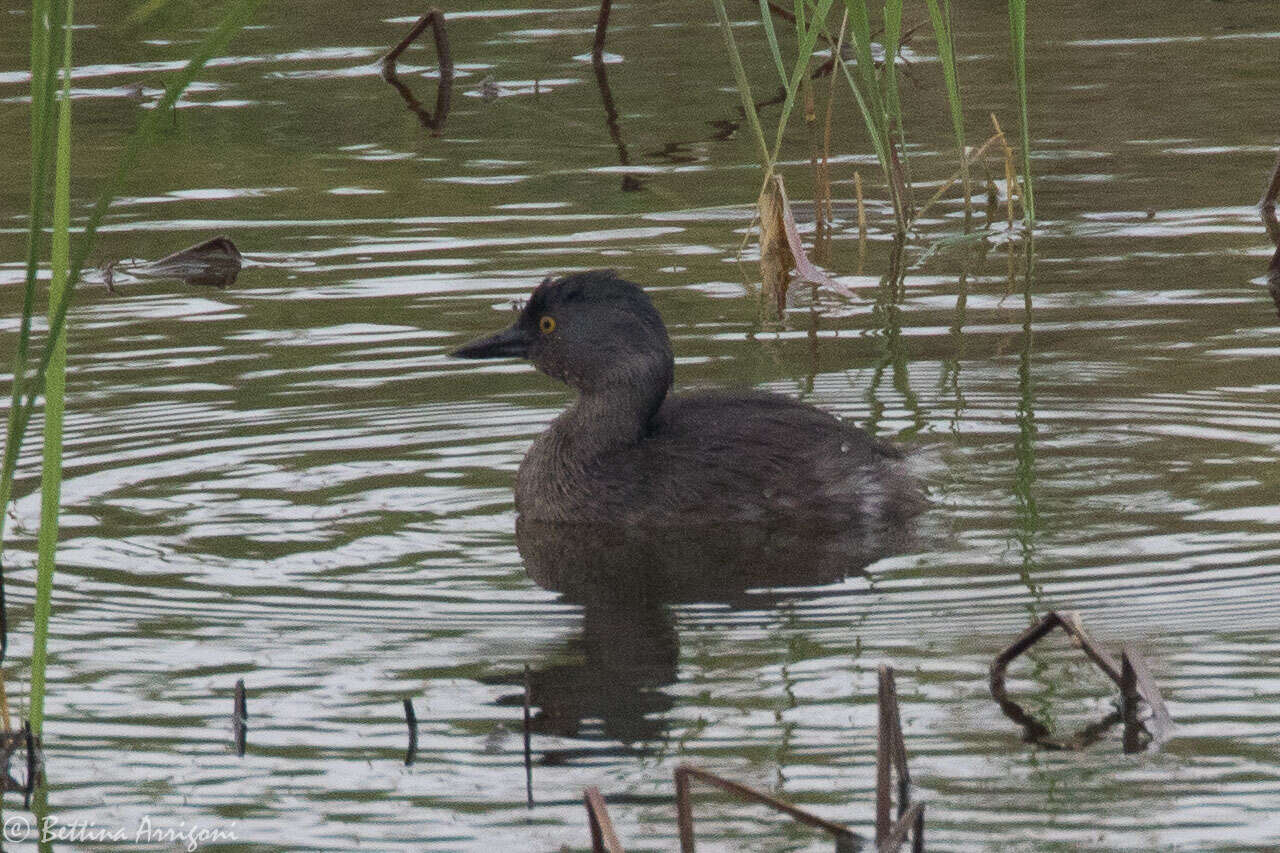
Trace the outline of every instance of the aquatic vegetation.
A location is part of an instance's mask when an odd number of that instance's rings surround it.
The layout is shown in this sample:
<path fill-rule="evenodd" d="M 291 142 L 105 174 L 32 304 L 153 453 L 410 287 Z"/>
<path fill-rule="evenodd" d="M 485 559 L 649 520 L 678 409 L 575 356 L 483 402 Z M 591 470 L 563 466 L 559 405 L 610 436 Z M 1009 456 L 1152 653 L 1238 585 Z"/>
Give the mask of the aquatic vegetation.
<path fill-rule="evenodd" d="M 1034 198 L 1030 165 L 1029 139 L 1028 102 L 1026 71 L 1026 0 L 1009 0 L 1009 14 L 1015 82 L 1019 104 L 1022 163 L 1022 191 L 1024 220 L 1029 235 L 1033 227 L 1035 219 Z"/>
<path fill-rule="evenodd" d="M 771 178 L 779 159 L 783 133 L 789 120 L 800 85 L 827 71 L 844 79 L 857 106 L 888 191 L 898 236 L 905 236 L 923 211 L 940 199 L 942 193 L 958 182 L 963 189 L 966 232 L 971 227 L 972 211 L 970 170 L 982 157 L 992 140 L 974 152 L 968 151 L 949 0 L 926 0 L 929 22 L 935 36 L 960 171 L 921 209 L 915 207 L 905 145 L 904 117 L 899 68 L 904 43 L 916 27 L 904 31 L 902 0 L 885 0 L 880 9 L 880 30 L 873 30 L 872 12 L 866 0 L 846 0 L 838 29 L 831 28 L 831 2 L 797 2 L 792 13 L 767 0 L 760 0 L 760 19 L 773 64 L 785 91 L 772 146 L 768 145 L 761 118 L 723 0 L 713 0 L 744 114 L 765 176 L 759 206 L 762 211 L 773 209 L 779 202 L 765 198 L 772 190 Z M 1019 197 L 1027 231 L 1035 221 L 1027 145 L 1027 94 L 1025 70 L 1025 2 L 1010 2 L 1010 14 L 1016 86 L 1020 105 L 1022 178 L 1017 190 L 1009 189 L 1008 198 Z M 761 218 L 762 271 L 768 293 L 777 263 L 767 258 L 767 245 L 780 242 L 771 235 L 771 223 Z M 774 16 L 790 21 L 794 29 L 796 54 L 788 72 Z M 809 71 L 820 37 L 830 46 L 830 58 L 812 76 Z M 830 190 L 823 186 L 820 170 L 815 197 L 821 201 Z M 1017 180 L 1006 168 L 1006 181 Z"/>
<path fill-rule="evenodd" d="M 228 6 L 219 24 L 200 42 L 192 58 L 168 83 L 164 95 L 142 116 L 107 187 L 102 191 L 72 251 L 70 195 L 72 120 L 70 89 L 72 72 L 73 0 L 37 0 L 32 4 L 31 65 L 31 182 L 23 308 L 13 365 L 13 384 L 0 479 L 0 509 L 6 509 L 11 499 L 19 454 L 39 396 L 44 400 L 40 516 L 29 701 L 30 729 L 38 739 L 42 731 L 47 660 L 47 643 L 58 537 L 68 309 L 104 214 L 162 124 L 169 122 L 174 105 L 210 59 L 219 53 L 246 23 L 262 0 L 239 0 Z M 45 224 L 51 225 L 49 256 L 48 330 L 34 371 L 32 349 L 33 325 Z M 0 511 L 0 545 L 2 549 L 7 512 Z M 7 643 L 0 637 L 0 660 Z M 53 178 L 52 199 L 48 195 L 50 174 Z M 150 3 L 151 11 L 163 4 Z"/>

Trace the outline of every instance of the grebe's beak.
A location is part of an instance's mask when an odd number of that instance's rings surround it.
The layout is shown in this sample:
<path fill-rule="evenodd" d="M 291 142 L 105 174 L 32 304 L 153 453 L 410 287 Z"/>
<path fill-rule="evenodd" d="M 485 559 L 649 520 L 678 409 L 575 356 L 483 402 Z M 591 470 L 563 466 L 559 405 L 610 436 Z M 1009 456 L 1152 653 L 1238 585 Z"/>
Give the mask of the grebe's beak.
<path fill-rule="evenodd" d="M 526 332 L 518 323 L 493 335 L 470 342 L 450 353 L 453 357 L 473 359 L 502 358 L 528 358 L 530 340 Z"/>

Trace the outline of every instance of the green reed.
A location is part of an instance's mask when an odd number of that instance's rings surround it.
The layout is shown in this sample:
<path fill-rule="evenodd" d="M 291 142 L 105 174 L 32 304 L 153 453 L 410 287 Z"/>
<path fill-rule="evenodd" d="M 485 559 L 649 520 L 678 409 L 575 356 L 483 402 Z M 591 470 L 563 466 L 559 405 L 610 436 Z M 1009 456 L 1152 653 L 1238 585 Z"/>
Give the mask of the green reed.
<path fill-rule="evenodd" d="M 836 60 L 856 101 L 889 191 L 899 235 L 905 234 L 910 222 L 902 160 L 896 147 L 904 140 L 901 118 L 901 105 L 896 68 L 896 61 L 900 47 L 902 0 L 887 0 L 882 8 L 885 30 L 883 72 L 878 72 L 873 56 L 870 16 L 866 0 L 846 0 L 850 41 L 856 61 L 853 72 L 840 56 Z"/>
<path fill-rule="evenodd" d="M 789 74 L 768 1 L 759 0 L 760 18 L 774 67 L 787 92 L 772 148 L 766 143 L 765 134 L 723 0 L 713 0 L 744 111 L 767 181 L 777 163 L 784 129 L 792 111 L 798 86 L 806 75 L 820 33 L 831 44 L 836 65 L 855 100 L 888 189 L 899 234 L 905 234 L 915 217 L 905 147 L 904 115 L 897 62 L 902 48 L 903 0 L 883 0 L 879 11 L 883 27 L 884 62 L 874 62 L 871 10 L 868 0 L 845 0 L 845 21 L 834 37 L 827 21 L 831 6 L 829 0 L 794 0 L 794 24 L 797 52 Z M 967 156 L 962 96 L 958 76 L 950 0 L 924 0 L 936 43 L 960 165 L 959 178 L 963 188 L 966 232 L 971 224 L 971 163 L 981 155 Z M 1026 0 L 1010 0 L 1009 9 L 1013 49 L 1015 85 L 1018 95 L 1022 136 L 1021 191 L 1026 228 L 1030 231 L 1035 221 L 1028 138 L 1025 28 Z M 843 40 L 846 25 L 853 58 L 847 63 L 834 48 Z"/>
<path fill-rule="evenodd" d="M 220 23 L 201 42 L 186 66 L 171 79 L 161 100 L 141 118 L 122 155 L 111 180 L 98 199 L 72 252 L 70 198 L 72 121 L 71 98 L 73 0 L 34 0 L 32 5 L 31 64 L 31 177 L 26 268 L 22 315 L 13 366 L 13 384 L 0 477 L 0 550 L 3 546 L 7 509 L 12 496 L 19 455 L 38 397 L 45 399 L 41 478 L 41 514 L 37 540 L 37 570 L 29 708 L 30 725 L 35 736 L 42 733 L 47 664 L 47 646 L 56 555 L 62 464 L 62 434 L 65 394 L 67 311 L 103 216 L 137 162 L 145 145 L 152 140 L 180 97 L 203 68 L 247 22 L 262 0 L 239 0 L 229 5 Z M 32 330 L 45 219 L 50 223 L 48 311 L 49 326 L 37 368 L 32 373 Z M 61 53 L 61 92 L 57 88 L 58 70 L 52 59 Z M 51 166 L 53 174 L 52 206 L 47 192 Z"/>
<path fill-rule="evenodd" d="M 937 47 L 961 167 L 962 182 L 965 200 L 965 211 L 966 231 L 971 219 L 971 188 L 968 158 L 966 154 L 965 134 L 961 94 L 958 81 L 950 0 L 925 0 Z"/>
<path fill-rule="evenodd" d="M 1024 222 L 1029 236 L 1034 226 L 1035 219 L 1034 200 L 1030 159 L 1030 148 L 1026 70 L 1026 0 L 1010 0 L 1008 5 L 1015 81 L 1019 105 L 1022 164 L 1022 182 Z"/>
<path fill-rule="evenodd" d="M 762 191 L 767 187 L 780 154 L 785 129 L 795 105 L 801 83 L 807 75 L 811 58 L 818 39 L 825 27 L 825 21 L 834 0 L 817 0 L 811 23 L 807 24 L 803 0 L 796 0 L 796 25 L 797 53 L 791 72 L 787 73 L 767 4 L 762 0 L 761 13 L 767 37 L 779 76 L 785 89 L 785 95 L 774 136 L 772 149 L 767 143 L 746 72 L 723 0 L 712 0 L 723 36 L 743 108 L 755 139 L 764 176 Z"/>

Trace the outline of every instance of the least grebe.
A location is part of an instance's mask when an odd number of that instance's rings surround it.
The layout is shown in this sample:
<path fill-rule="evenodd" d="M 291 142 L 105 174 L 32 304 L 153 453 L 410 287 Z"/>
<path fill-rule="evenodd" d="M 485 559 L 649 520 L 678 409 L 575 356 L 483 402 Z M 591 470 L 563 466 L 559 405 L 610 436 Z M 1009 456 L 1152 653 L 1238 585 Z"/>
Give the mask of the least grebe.
<path fill-rule="evenodd" d="M 777 395 L 757 392 L 704 392 L 671 394 L 675 361 L 663 320 L 642 288 L 608 271 L 590 271 L 541 282 L 510 328 L 460 347 L 453 355 L 465 358 L 526 357 L 542 372 L 575 388 L 579 397 L 535 441 L 520 465 L 515 486 L 515 506 L 521 517 L 540 521 L 682 525 L 716 522 L 801 523 L 827 527 L 872 526 L 906 521 L 925 507 L 921 490 L 899 449 L 812 406 Z"/>

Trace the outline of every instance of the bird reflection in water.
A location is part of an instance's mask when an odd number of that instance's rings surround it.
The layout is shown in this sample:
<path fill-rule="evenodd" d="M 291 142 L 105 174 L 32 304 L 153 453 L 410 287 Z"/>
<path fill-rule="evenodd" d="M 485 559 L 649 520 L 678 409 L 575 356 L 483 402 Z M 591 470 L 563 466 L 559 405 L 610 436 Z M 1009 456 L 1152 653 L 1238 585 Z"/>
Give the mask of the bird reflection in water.
<path fill-rule="evenodd" d="M 766 610 L 803 595 L 793 588 L 831 585 L 858 574 L 875 561 L 909 548 L 913 532 L 905 528 L 819 533 L 810 528 L 727 524 L 662 529 L 539 522 L 520 518 L 515 537 L 528 574 L 538 585 L 583 608 L 582 633 L 552 656 L 552 661 L 531 669 L 530 700 L 536 710 L 531 724 L 534 732 L 576 738 L 603 738 L 630 746 L 664 738 L 664 713 L 672 708 L 674 700 L 661 689 L 678 681 L 679 636 L 673 604 L 720 603 L 735 609 Z M 558 763 L 574 757 L 561 752 L 543 755 L 543 763 Z M 521 675 L 494 678 L 498 683 L 521 684 Z M 520 704 L 522 696 L 505 697 L 504 704 Z"/>

